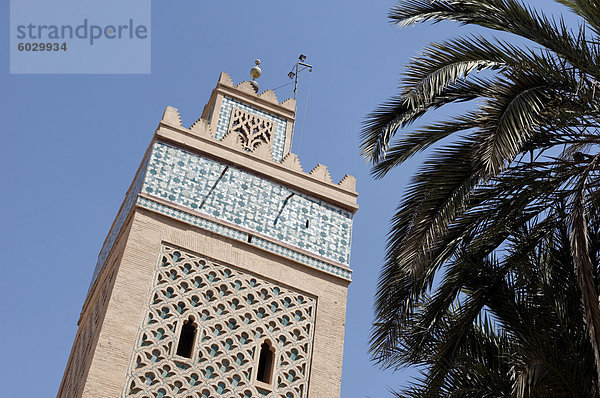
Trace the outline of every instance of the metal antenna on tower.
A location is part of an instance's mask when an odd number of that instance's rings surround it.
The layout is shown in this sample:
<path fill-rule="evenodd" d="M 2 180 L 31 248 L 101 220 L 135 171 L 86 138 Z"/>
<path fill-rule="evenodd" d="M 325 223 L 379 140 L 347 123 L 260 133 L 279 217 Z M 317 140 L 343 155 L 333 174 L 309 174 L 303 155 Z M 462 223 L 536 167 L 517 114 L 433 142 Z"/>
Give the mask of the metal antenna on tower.
<path fill-rule="evenodd" d="M 298 79 L 299 73 L 309 68 L 309 72 L 312 72 L 312 65 L 305 63 L 306 57 L 304 54 L 300 54 L 296 63 L 295 67 L 288 74 L 289 79 L 294 79 L 294 98 L 295 100 L 297 95 Z"/>
<path fill-rule="evenodd" d="M 294 95 L 293 97 L 295 101 L 297 96 L 298 80 L 299 74 L 306 69 L 310 72 L 312 72 L 312 65 L 305 63 L 306 57 L 304 54 L 300 54 L 296 63 L 292 70 L 288 74 L 289 79 L 294 79 L 294 89 L 293 91 Z M 297 145 L 300 146 L 302 135 L 304 129 L 308 104 L 308 100 L 310 92 L 310 88 L 312 80 L 312 73 L 311 78 L 309 82 L 309 87 L 308 92 L 306 96 L 306 103 L 304 109 L 304 114 L 302 126 L 300 133 L 299 141 Z M 295 130 L 295 125 L 292 131 L 292 142 L 294 136 Z M 295 104 L 295 111 L 297 108 L 297 104 Z"/>

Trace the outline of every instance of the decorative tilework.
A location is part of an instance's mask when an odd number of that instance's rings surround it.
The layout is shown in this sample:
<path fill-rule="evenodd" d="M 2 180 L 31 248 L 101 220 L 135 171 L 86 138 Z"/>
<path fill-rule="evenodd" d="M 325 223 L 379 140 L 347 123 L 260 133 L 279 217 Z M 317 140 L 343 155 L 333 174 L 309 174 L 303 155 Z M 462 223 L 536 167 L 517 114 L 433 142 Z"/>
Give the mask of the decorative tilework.
<path fill-rule="evenodd" d="M 122 206 L 117 215 L 117 216 L 100 252 L 95 268 L 90 286 L 91 289 L 116 240 L 122 228 L 124 223 L 128 216 L 141 190 L 148 164 L 148 156 L 146 156 L 138 173 L 135 178 Z"/>
<path fill-rule="evenodd" d="M 146 198 L 139 197 L 137 203 L 140 206 L 166 215 L 196 226 L 224 236 L 238 240 L 247 241 L 248 234 L 226 226 L 201 218 L 180 210 L 172 208 Z"/>
<path fill-rule="evenodd" d="M 258 237 L 253 237 L 252 242 L 250 243 L 267 250 L 276 253 L 313 267 L 349 280 L 351 279 L 351 271 L 348 269 L 341 268 L 309 256 L 307 255 L 293 250 L 276 244 Z"/>
<path fill-rule="evenodd" d="M 90 286 L 94 283 L 114 244 L 140 192 L 144 192 L 188 208 L 231 223 L 344 265 L 349 265 L 352 222 L 352 213 L 278 184 L 221 163 L 160 143 L 154 143 L 150 156 L 146 157 L 117 216 L 99 255 Z M 181 211 L 139 198 L 138 204 L 230 238 L 247 241 L 247 234 Z M 252 243 L 262 248 L 347 279 L 351 276 L 350 270 L 335 266 L 294 250 L 254 237 Z"/>
<path fill-rule="evenodd" d="M 248 241 L 248 234 L 237 230 L 202 218 L 186 212 L 173 208 L 143 197 L 139 197 L 137 203 L 139 206 L 161 213 L 179 220 L 215 233 L 235 239 L 246 242 Z M 346 279 L 351 281 L 351 270 L 339 267 L 307 255 L 282 246 L 256 236 L 253 236 L 250 243 L 265 250 L 276 253 L 299 262 Z"/>
<path fill-rule="evenodd" d="M 242 102 L 229 97 L 224 97 L 218 119 L 215 137 L 218 141 L 226 134 L 230 124 L 230 119 L 234 105 L 237 108 L 273 122 L 275 125 L 274 133 L 272 139 L 272 152 L 274 160 L 278 162 L 281 162 L 283 158 L 283 152 L 286 135 L 286 120 L 250 106 Z"/>
<path fill-rule="evenodd" d="M 349 265 L 352 218 L 351 213 L 283 186 L 235 168 L 161 143 L 154 143 L 146 179 L 142 191 L 191 209 L 231 223 L 345 265 Z"/>

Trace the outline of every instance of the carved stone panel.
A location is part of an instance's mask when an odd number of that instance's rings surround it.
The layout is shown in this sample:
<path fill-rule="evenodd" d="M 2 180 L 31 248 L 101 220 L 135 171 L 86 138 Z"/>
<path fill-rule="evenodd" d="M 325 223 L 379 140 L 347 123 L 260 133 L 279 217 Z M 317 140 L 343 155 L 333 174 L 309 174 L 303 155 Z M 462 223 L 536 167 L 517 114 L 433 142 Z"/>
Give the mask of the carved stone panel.
<path fill-rule="evenodd" d="M 258 397 L 297 398 L 306 397 L 308 384 L 316 306 L 316 299 L 292 289 L 174 247 L 163 246 L 160 260 L 155 271 L 153 287 L 150 291 L 147 312 L 140 326 L 134 352 L 132 356 L 123 397 L 186 397 L 205 398 L 222 396 L 231 397 Z M 267 341 L 275 350 L 275 363 L 271 385 L 267 386 L 256 379 L 260 345 Z M 183 324 L 192 320 L 197 328 L 190 359 L 176 355 L 178 341 Z"/>
<path fill-rule="evenodd" d="M 243 149 L 253 152 L 260 144 L 267 145 L 270 150 L 272 145 L 272 141 L 274 126 L 273 122 L 238 108 L 233 107 L 228 132 L 233 132 L 239 135 Z"/>

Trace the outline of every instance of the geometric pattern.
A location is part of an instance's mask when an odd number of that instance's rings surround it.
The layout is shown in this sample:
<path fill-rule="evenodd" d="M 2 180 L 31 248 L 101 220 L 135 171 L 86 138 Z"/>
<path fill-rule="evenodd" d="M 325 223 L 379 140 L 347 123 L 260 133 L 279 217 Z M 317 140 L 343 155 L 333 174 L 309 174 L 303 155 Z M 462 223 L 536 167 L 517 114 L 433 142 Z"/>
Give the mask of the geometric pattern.
<path fill-rule="evenodd" d="M 246 229 L 339 263 L 349 266 L 352 222 L 352 213 L 323 201 L 293 190 L 284 185 L 203 156 L 185 151 L 157 141 L 153 146 L 142 191 L 147 194 L 166 200 L 192 210 Z"/>
<path fill-rule="evenodd" d="M 259 117 L 264 120 L 274 123 L 274 132 L 272 138 L 272 151 L 273 159 L 277 162 L 281 162 L 284 156 L 283 152 L 286 136 L 286 123 L 285 119 L 276 116 L 258 109 L 252 107 L 238 100 L 228 97 L 224 97 L 218 118 L 216 131 L 214 138 L 220 140 L 228 133 L 230 125 L 234 107 L 238 109 Z"/>
<path fill-rule="evenodd" d="M 300 398 L 306 396 L 308 384 L 316 308 L 316 299 L 289 288 L 178 248 L 162 245 L 160 259 L 155 269 L 153 287 L 149 294 L 146 314 L 139 329 L 122 397 L 256 397 Z M 259 347 L 267 340 L 275 348 L 272 393 L 255 384 Z M 191 317 L 198 326 L 191 358 L 178 357 L 175 352 L 182 325 Z"/>
<path fill-rule="evenodd" d="M 251 152 L 255 150 L 259 144 L 263 143 L 270 146 L 273 132 L 273 127 L 274 123 L 270 121 L 262 119 L 257 116 L 234 107 L 232 113 L 229 131 L 237 133 L 241 139 L 242 144 L 242 148 Z"/>
<path fill-rule="evenodd" d="M 352 271 L 348 268 L 343 268 L 307 255 L 256 236 L 249 239 L 249 234 L 245 232 L 211 221 L 193 214 L 171 207 L 145 197 L 139 197 L 137 203 L 138 206 L 154 211 L 223 236 L 245 242 L 249 244 L 280 255 L 348 280 L 351 280 Z"/>
<path fill-rule="evenodd" d="M 213 160 L 157 141 L 144 160 L 107 237 L 98 258 L 90 286 L 94 283 L 140 193 L 143 192 L 254 232 L 258 235 L 265 235 L 277 241 L 347 266 L 350 262 L 350 247 L 353 215 L 348 211 L 341 209 L 326 202 L 292 190 L 283 185 Z M 265 249 L 338 275 L 350 280 L 350 271 L 330 264 L 295 250 L 263 240 L 253 239 L 253 243 Z M 222 227 L 223 231 L 237 235 L 246 234 Z M 196 216 L 186 215 L 197 223 L 200 219 Z"/>

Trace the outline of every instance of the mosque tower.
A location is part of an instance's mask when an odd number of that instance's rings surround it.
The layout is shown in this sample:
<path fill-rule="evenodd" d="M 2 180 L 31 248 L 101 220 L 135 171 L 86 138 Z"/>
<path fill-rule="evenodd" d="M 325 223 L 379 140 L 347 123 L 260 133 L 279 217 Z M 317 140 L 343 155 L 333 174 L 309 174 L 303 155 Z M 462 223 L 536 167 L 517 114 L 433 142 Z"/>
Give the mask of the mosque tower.
<path fill-rule="evenodd" d="M 305 173 L 297 156 L 290 152 L 296 107 L 294 98 L 279 102 L 271 89 L 258 94 L 256 78 L 260 76 L 259 60 L 250 75 L 255 79 L 235 85 L 227 74 L 222 73 L 200 118 L 189 128 L 183 127 L 177 108 L 167 107 L 101 249 L 91 285 L 78 322 L 78 329 L 58 394 L 60 398 L 91 397 L 218 397 L 339 398 L 340 392 L 347 289 L 351 278 L 349 264 L 353 214 L 358 210 L 355 178 L 347 175 L 338 183 L 332 182 L 327 166 L 320 164 Z"/>

